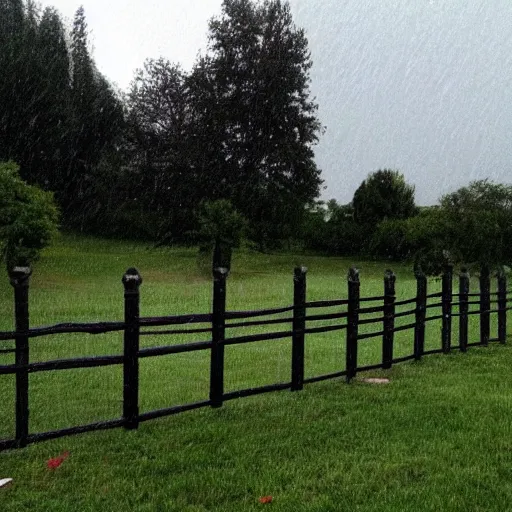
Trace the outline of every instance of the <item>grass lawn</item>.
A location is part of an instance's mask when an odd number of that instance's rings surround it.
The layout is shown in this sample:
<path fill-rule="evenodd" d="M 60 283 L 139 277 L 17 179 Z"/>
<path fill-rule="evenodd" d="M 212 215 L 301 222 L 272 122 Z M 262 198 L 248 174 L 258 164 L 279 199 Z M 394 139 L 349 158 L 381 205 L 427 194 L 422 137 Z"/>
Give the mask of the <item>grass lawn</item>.
<path fill-rule="evenodd" d="M 512 499 L 512 348 L 493 344 L 489 348 L 471 347 L 467 354 L 433 355 L 418 363 L 403 363 L 387 371 L 367 372 L 365 376 L 390 376 L 391 383 L 380 387 L 357 382 L 348 385 L 341 379 L 308 385 L 299 393 L 284 391 L 227 402 L 220 410 L 207 408 L 141 424 L 137 431 L 112 430 L 59 439 L 0 454 L 0 477 L 14 477 L 14 486 L 0 490 L 0 511 L 136 510 L 217 511 L 259 510 L 264 507 L 285 511 L 509 510 Z M 141 316 L 210 312 L 212 282 L 192 249 L 150 250 L 140 244 L 66 236 L 45 252 L 31 279 L 31 326 L 70 321 L 122 320 L 123 312 L 121 276 L 129 266 L 137 266 L 144 280 L 141 290 Z M 227 287 L 228 310 L 240 310 L 291 305 L 293 293 L 293 266 L 300 264 L 308 266 L 308 300 L 344 298 L 347 292 L 346 276 L 351 260 L 287 254 L 266 255 L 237 252 Z M 121 366 L 37 373 L 30 376 L 30 433 L 120 417 L 122 406 L 122 375 Z M 140 360 L 140 412 L 208 398 L 209 352 L 203 351 Z M 226 347 L 226 391 L 290 380 L 291 341 L 287 339 Z M 31 361 L 122 352 L 122 333 L 92 336 L 79 333 L 31 339 Z M 345 335 L 344 331 L 306 336 L 306 377 L 337 371 L 345 368 Z M 12 438 L 14 427 L 14 377 L 0 376 L 0 438 Z M 385 262 L 356 262 L 361 270 L 361 296 L 382 295 Z M 6 277 L 0 285 L 0 330 L 12 330 L 12 290 Z M 397 277 L 397 300 L 415 296 L 415 282 L 409 267 L 392 265 Z M 359 343 L 359 365 L 379 363 L 381 356 L 381 337 Z M 142 347 L 206 340 L 208 335 L 143 336 Z M 395 356 L 412 353 L 413 331 L 396 332 Z M 440 322 L 427 324 L 426 349 L 440 347 Z M 71 457 L 53 472 L 46 468 L 46 460 L 68 449 Z M 470 341 L 478 341 L 478 321 L 476 315 L 470 318 Z M 261 328 L 233 330 L 229 335 L 261 332 Z M 0 355 L 0 365 L 13 363 L 12 355 Z M 260 504 L 259 496 L 273 495 L 272 504 Z M 440 282 L 430 281 L 429 293 L 440 290 Z M 361 332 L 380 331 L 380 326 L 363 326 Z M 410 323 L 414 317 L 404 317 L 396 323 Z M 457 339 L 457 323 L 454 319 L 454 345 Z M 495 336 L 496 321 L 493 317 L 491 336 Z"/>

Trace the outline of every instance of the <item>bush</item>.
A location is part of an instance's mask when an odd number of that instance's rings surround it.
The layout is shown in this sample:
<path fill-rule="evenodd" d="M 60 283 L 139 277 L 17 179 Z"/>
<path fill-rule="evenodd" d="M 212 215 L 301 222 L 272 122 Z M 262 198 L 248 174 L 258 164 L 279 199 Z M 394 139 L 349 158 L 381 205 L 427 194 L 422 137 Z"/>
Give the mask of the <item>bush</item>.
<path fill-rule="evenodd" d="M 444 212 L 436 207 L 423 209 L 417 216 L 402 220 L 385 220 L 378 225 L 371 242 L 371 252 L 373 256 L 401 261 L 410 259 L 414 261 L 416 267 L 421 266 L 422 270 L 429 275 L 437 275 L 441 273 L 445 264 L 455 259 L 453 246 L 450 240 L 452 238 L 451 229 Z"/>
<path fill-rule="evenodd" d="M 213 267 L 221 266 L 230 269 L 231 259 L 231 249 L 239 246 L 247 226 L 246 220 L 232 205 L 230 201 L 226 200 L 218 200 L 214 201 L 207 201 L 202 204 L 199 214 L 199 227 L 200 255 L 210 254 L 213 249 Z"/>
<path fill-rule="evenodd" d="M 328 236 L 329 252 L 341 256 L 347 256 L 364 255 L 368 249 L 368 243 L 371 238 L 371 234 L 367 226 L 360 225 L 352 219 L 348 218 L 337 222 L 329 221 L 329 231 Z"/>
<path fill-rule="evenodd" d="M 38 259 L 41 250 L 48 245 L 57 232 L 58 220 L 58 211 L 53 199 L 53 194 L 27 184 L 19 177 L 19 167 L 13 162 L 0 163 L 0 254 L 9 271 L 16 265 L 27 266 Z"/>
<path fill-rule="evenodd" d="M 442 197 L 440 201 L 440 206 L 427 209 L 418 216 L 407 221 L 407 240 L 412 246 L 416 263 L 421 263 L 424 271 L 430 274 L 439 274 L 445 263 L 460 264 L 478 268 L 483 265 L 495 269 L 512 261 L 512 186 L 492 183 L 486 180 L 480 180 Z"/>
<path fill-rule="evenodd" d="M 358 224 L 376 227 L 378 223 L 386 219 L 405 219 L 417 214 L 417 209 L 414 198 L 415 192 L 414 186 L 407 184 L 403 175 L 397 171 L 385 169 L 372 173 L 361 184 L 355 193 L 352 202 L 354 213 L 354 218 Z"/>
<path fill-rule="evenodd" d="M 377 228 L 371 239 L 370 246 L 370 254 L 373 256 L 399 261 L 403 261 L 411 256 L 413 249 L 413 245 L 408 238 L 408 220 L 403 220 L 387 219 L 378 224 Z"/>
<path fill-rule="evenodd" d="M 512 261 L 512 186 L 493 183 L 485 180 L 471 182 L 468 187 L 463 187 L 456 191 L 441 198 L 441 211 L 447 225 L 450 235 L 447 245 L 451 250 L 456 260 L 466 263 L 496 267 Z"/>
<path fill-rule="evenodd" d="M 306 248 L 323 252 L 329 254 L 343 256 L 355 256 L 367 251 L 371 233 L 367 226 L 356 223 L 353 218 L 353 210 L 351 205 L 340 205 L 332 198 L 324 207 L 323 203 L 319 203 L 312 209 L 306 213 L 303 229 L 303 240 Z"/>

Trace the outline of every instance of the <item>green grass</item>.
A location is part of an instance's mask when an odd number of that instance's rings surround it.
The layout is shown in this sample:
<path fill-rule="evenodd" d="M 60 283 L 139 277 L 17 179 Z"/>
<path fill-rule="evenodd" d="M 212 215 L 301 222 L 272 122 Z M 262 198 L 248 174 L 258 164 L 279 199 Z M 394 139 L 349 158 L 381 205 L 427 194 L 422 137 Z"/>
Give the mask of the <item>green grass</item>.
<path fill-rule="evenodd" d="M 471 348 L 468 353 L 430 356 L 420 362 L 395 365 L 392 370 L 372 372 L 364 376 L 390 376 L 391 384 L 376 387 L 357 381 L 347 386 L 341 379 L 308 385 L 299 394 L 285 391 L 227 402 L 221 409 L 203 409 L 141 424 L 137 431 L 112 430 L 59 439 L 0 454 L 0 478 L 10 476 L 16 480 L 12 489 L 0 489 L 0 510 L 104 510 L 249 511 L 267 507 L 283 511 L 507 510 L 512 497 L 512 349 L 494 344 L 488 348 Z M 141 312 L 143 316 L 209 312 L 211 307 L 211 281 L 192 249 L 148 250 L 144 245 L 67 236 L 45 252 L 31 279 L 31 326 L 68 321 L 122 320 L 123 312 L 121 274 L 132 265 L 142 273 Z M 346 297 L 346 276 L 351 260 L 286 254 L 265 255 L 238 251 L 227 286 L 228 308 L 240 310 L 290 305 L 293 293 L 293 266 L 305 263 L 308 271 L 308 301 Z M 30 432 L 38 432 L 121 416 L 122 374 L 120 366 L 38 373 L 30 375 Z M 208 397 L 209 357 L 207 351 L 143 359 L 140 363 L 140 412 L 203 399 Z M 226 347 L 226 391 L 290 380 L 291 343 L 289 339 Z M 31 361 L 122 352 L 122 333 L 93 336 L 78 333 L 31 340 Z M 345 335 L 343 331 L 306 337 L 306 377 L 345 369 Z M 12 437 L 14 424 L 14 377 L 0 376 L 0 438 Z M 357 262 L 361 270 L 361 296 L 382 295 L 385 264 L 378 262 Z M 5 277 L 0 288 L 0 330 L 12 330 L 12 290 Z M 410 268 L 395 264 L 398 300 L 415 296 L 415 283 Z M 374 364 L 381 359 L 381 338 L 359 342 L 359 364 Z M 143 347 L 207 339 L 207 336 L 142 337 Z M 395 353 L 398 357 L 412 352 L 412 331 L 396 333 Z M 440 348 L 440 323 L 428 324 L 426 348 Z M 71 450 L 71 457 L 55 471 L 47 471 L 45 461 L 65 450 Z M 475 315 L 470 319 L 470 341 L 478 341 L 478 322 Z M 267 506 L 257 502 L 261 495 L 272 495 L 275 501 Z M 429 282 L 429 293 L 440 289 L 439 282 Z M 362 332 L 380 331 L 380 326 L 365 326 Z M 14 358 L 4 355 L 0 364 L 10 364 Z M 262 332 L 257 328 L 239 334 Z M 410 316 L 396 324 L 412 322 Z M 454 343 L 458 333 L 454 322 Z"/>

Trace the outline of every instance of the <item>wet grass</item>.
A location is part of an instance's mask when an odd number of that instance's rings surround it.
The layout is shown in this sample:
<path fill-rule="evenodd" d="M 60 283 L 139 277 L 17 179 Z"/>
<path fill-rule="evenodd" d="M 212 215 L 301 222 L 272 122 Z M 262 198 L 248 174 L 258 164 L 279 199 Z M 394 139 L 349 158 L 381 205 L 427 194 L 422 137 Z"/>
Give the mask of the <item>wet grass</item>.
<path fill-rule="evenodd" d="M 391 510 L 506 510 L 512 496 L 511 464 L 512 352 L 508 346 L 495 346 L 471 349 L 467 354 L 428 356 L 422 362 L 396 365 L 392 369 L 364 375 L 391 377 L 391 383 L 380 387 L 357 382 L 347 386 L 341 379 L 308 385 L 301 393 L 280 392 L 227 402 L 221 409 L 202 409 L 142 424 L 137 431 L 113 430 L 60 439 L 0 454 L 0 477 L 11 476 L 16 480 L 13 488 L 0 490 L 0 510 L 142 510 L 231 511 L 260 509 L 259 496 L 273 495 L 272 509 L 285 511 Z M 31 285 L 31 324 L 35 326 L 67 321 L 122 320 L 123 310 L 121 276 L 128 267 L 136 266 L 142 275 L 141 308 L 142 316 L 210 312 L 211 284 L 205 263 L 198 260 L 195 249 L 148 250 L 145 245 L 66 236 L 46 252 L 34 270 Z M 293 293 L 293 267 L 299 263 L 308 266 L 308 301 L 346 297 L 346 275 L 352 260 L 288 254 L 264 255 L 241 251 L 236 253 L 227 289 L 228 310 L 241 310 L 290 305 Z M 121 416 L 122 374 L 120 366 L 31 374 L 30 379 L 30 432 L 37 432 Z M 208 398 L 209 355 L 206 351 L 143 359 L 140 368 L 140 412 Z M 226 391 L 290 380 L 290 339 L 226 347 Z M 37 361 L 77 356 L 122 353 L 122 333 L 94 336 L 78 334 L 32 339 L 30 360 Z M 306 377 L 337 371 L 345 368 L 345 335 L 344 331 L 306 337 Z M 12 437 L 14 423 L 14 377 L 0 376 L 0 438 Z M 361 296 L 382 296 L 385 262 L 356 262 L 361 270 Z M 4 277 L 0 290 L 0 330 L 12 329 L 12 290 Z M 410 267 L 395 265 L 398 300 L 415 296 L 415 284 Z M 360 342 L 360 364 L 374 364 L 381 359 L 381 337 Z M 201 335 L 141 338 L 144 346 L 201 340 Z M 395 355 L 401 356 L 412 352 L 412 330 L 396 333 Z M 428 324 L 426 348 L 440 348 L 440 323 Z M 72 452 L 69 459 L 53 472 L 46 469 L 45 460 L 65 450 Z M 478 322 L 475 316 L 470 320 L 470 341 L 478 341 Z M 431 281 L 428 292 L 439 291 L 440 283 Z M 363 332 L 379 331 L 381 326 L 365 326 Z M 12 356 L 2 356 L 0 364 L 12 363 Z M 399 320 L 409 324 L 413 316 Z"/>

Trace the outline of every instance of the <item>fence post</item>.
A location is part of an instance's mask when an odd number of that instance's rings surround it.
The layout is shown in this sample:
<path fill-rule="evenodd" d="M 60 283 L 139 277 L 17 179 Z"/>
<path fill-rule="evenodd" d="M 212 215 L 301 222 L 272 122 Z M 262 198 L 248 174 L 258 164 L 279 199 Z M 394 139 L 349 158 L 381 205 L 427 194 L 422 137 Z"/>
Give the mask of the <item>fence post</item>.
<path fill-rule="evenodd" d="M 15 342 L 16 387 L 16 396 L 15 409 L 16 417 L 15 438 L 17 447 L 26 447 L 29 430 L 29 382 L 27 365 L 29 364 L 29 340 L 28 336 L 29 324 L 29 279 L 32 272 L 31 268 L 27 266 L 15 266 L 9 274 L 10 282 L 14 289 L 15 311 L 15 327 L 16 331 Z"/>
<path fill-rule="evenodd" d="M 444 354 L 450 353 L 451 347 L 452 310 L 452 286 L 453 266 L 449 265 L 446 265 L 442 277 L 442 349 Z"/>
<path fill-rule="evenodd" d="M 224 389 L 224 347 L 223 343 L 225 336 L 226 285 L 226 279 L 229 272 L 227 268 L 221 267 L 217 267 L 213 269 L 213 302 L 212 325 L 212 343 L 210 373 L 210 396 L 211 406 L 216 408 L 222 406 Z"/>
<path fill-rule="evenodd" d="M 139 287 L 142 282 L 142 278 L 136 268 L 129 268 L 123 276 L 122 281 L 124 288 L 124 321 L 126 325 L 124 332 L 124 353 L 123 376 L 123 410 L 124 428 L 129 430 L 138 428 L 138 422 L 139 408 L 138 404 L 139 392 L 139 362 L 138 358 L 140 326 L 139 325 Z"/>
<path fill-rule="evenodd" d="M 480 275 L 480 331 L 481 345 L 488 346 L 490 335 L 490 271 L 488 265 L 482 265 Z"/>
<path fill-rule="evenodd" d="M 506 344 L 507 320 L 507 279 L 503 267 L 500 267 L 498 274 L 498 338 L 501 344 Z"/>
<path fill-rule="evenodd" d="M 304 348 L 305 336 L 304 332 L 306 324 L 305 318 L 306 308 L 305 310 L 306 292 L 306 279 L 307 267 L 296 267 L 294 270 L 294 299 L 293 322 L 292 355 L 291 382 L 291 391 L 303 390 L 304 370 Z"/>
<path fill-rule="evenodd" d="M 348 382 L 356 376 L 357 364 L 357 348 L 358 324 L 359 314 L 360 292 L 359 270 L 352 266 L 348 273 L 348 302 L 346 348 L 346 381 Z"/>
<path fill-rule="evenodd" d="M 388 369 L 392 367 L 394 335 L 395 293 L 395 285 L 396 277 L 392 270 L 385 270 L 384 281 L 384 306 L 383 310 L 384 314 L 383 327 L 384 334 L 383 335 L 382 358 L 383 368 Z"/>
<path fill-rule="evenodd" d="M 467 351 L 468 335 L 468 297 L 470 286 L 470 275 L 466 268 L 463 267 L 459 276 L 459 340 L 460 349 L 463 353 Z"/>
<path fill-rule="evenodd" d="M 420 360 L 424 352 L 425 332 L 425 326 L 427 294 L 427 279 L 420 267 L 415 269 L 415 275 L 417 283 L 416 304 L 414 339 L 414 354 L 415 360 Z"/>

